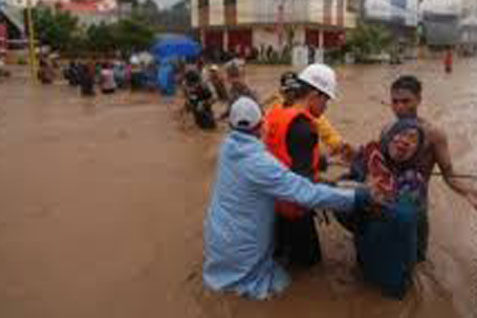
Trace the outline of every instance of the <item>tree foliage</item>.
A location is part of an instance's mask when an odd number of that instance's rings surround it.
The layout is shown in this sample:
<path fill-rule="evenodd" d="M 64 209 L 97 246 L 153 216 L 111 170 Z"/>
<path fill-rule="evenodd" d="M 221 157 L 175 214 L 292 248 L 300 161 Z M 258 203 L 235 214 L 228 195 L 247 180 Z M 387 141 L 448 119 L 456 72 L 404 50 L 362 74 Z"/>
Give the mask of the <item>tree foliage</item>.
<path fill-rule="evenodd" d="M 42 44 L 50 45 L 54 50 L 64 51 L 69 49 L 73 44 L 72 40 L 76 38 L 79 26 L 78 22 L 78 18 L 72 15 L 68 12 L 55 10 L 55 12 L 49 8 L 38 8 L 33 11 L 33 20 L 35 25 L 36 35 Z"/>
<path fill-rule="evenodd" d="M 392 42 L 392 34 L 383 26 L 375 24 L 368 24 L 360 23 L 357 27 L 350 32 L 347 37 L 346 50 L 352 52 L 358 60 L 365 60 L 369 55 L 382 53 L 388 49 Z"/>
<path fill-rule="evenodd" d="M 86 30 L 85 39 L 87 49 L 93 52 L 102 53 L 108 53 L 115 50 L 117 48 L 114 37 L 112 28 L 104 23 L 97 25 L 92 25 Z"/>
<path fill-rule="evenodd" d="M 48 45 L 54 50 L 64 53 L 71 53 L 75 54 L 87 52 L 103 54 L 109 54 L 113 52 L 119 51 L 124 54 L 129 54 L 134 51 L 147 50 L 153 43 L 155 36 L 154 31 L 147 22 L 137 17 L 122 19 L 112 24 L 101 23 L 97 25 L 91 25 L 88 27 L 81 27 L 77 18 L 66 11 L 56 10 L 52 10 L 49 8 L 39 8 L 34 10 L 33 15 L 37 37 L 42 45 Z"/>
<path fill-rule="evenodd" d="M 124 53 L 128 54 L 134 51 L 145 50 L 149 48 L 152 44 L 154 40 L 155 36 L 153 29 L 143 22 L 137 19 L 132 18 L 128 19 L 124 19 L 119 21 L 115 24 L 111 25 L 110 26 L 114 35 L 114 40 L 119 50 Z"/>

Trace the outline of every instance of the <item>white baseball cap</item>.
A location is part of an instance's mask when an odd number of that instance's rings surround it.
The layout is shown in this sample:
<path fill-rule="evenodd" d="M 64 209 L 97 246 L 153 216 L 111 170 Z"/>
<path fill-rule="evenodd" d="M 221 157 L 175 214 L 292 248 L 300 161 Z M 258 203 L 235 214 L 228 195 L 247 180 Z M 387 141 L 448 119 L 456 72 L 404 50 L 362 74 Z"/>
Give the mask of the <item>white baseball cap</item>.
<path fill-rule="evenodd" d="M 310 65 L 306 68 L 300 73 L 298 78 L 302 81 L 310 85 L 328 96 L 329 98 L 334 99 L 336 98 L 336 88 L 337 90 L 336 76 L 334 70 L 328 66 L 324 64 L 317 63 Z"/>
<path fill-rule="evenodd" d="M 255 101 L 248 97 L 241 97 L 231 106 L 231 110 L 229 118 L 229 122 L 232 128 L 248 131 L 252 130 L 258 126 L 262 120 L 263 115 L 260 107 Z"/>

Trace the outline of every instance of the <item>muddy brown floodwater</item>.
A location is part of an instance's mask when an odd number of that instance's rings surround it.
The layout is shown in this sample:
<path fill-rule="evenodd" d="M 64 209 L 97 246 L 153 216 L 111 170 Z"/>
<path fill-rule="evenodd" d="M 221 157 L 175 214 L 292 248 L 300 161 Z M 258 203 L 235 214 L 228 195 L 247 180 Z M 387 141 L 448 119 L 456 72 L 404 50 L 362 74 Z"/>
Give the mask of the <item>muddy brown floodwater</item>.
<path fill-rule="evenodd" d="M 14 77 L 0 85 L 0 317 L 92 318 L 119 317 L 243 318 L 318 317 L 477 317 L 477 215 L 464 200 L 452 192 L 436 177 L 431 186 L 431 237 L 430 260 L 417 268 L 415 284 L 403 302 L 384 300 L 378 291 L 363 283 L 356 274 L 350 236 L 336 225 L 321 228 L 324 262 L 309 272 L 295 273 L 293 286 L 280 298 L 262 303 L 215 295 L 204 291 L 201 284 L 202 240 L 202 224 L 214 175 L 217 147 L 227 127 L 215 133 L 201 133 L 178 115 L 179 102 L 149 94 L 121 94 L 105 98 L 81 99 L 75 90 L 63 84 L 42 87 L 28 84 L 25 70 L 15 70 Z M 387 98 L 388 86 L 397 75 L 407 73 L 417 74 L 424 82 L 424 102 L 420 112 L 442 126 L 448 133 L 456 168 L 460 172 L 477 173 L 477 60 L 457 60 L 453 75 L 445 75 L 439 61 L 412 62 L 399 66 L 347 66 L 338 69 L 341 91 L 339 100 L 329 107 L 328 115 L 347 139 L 354 143 L 363 143 L 377 136 L 381 126 L 392 118 L 390 110 L 378 101 Z M 264 96 L 272 92 L 280 74 L 286 68 L 248 67 L 248 81 Z"/>

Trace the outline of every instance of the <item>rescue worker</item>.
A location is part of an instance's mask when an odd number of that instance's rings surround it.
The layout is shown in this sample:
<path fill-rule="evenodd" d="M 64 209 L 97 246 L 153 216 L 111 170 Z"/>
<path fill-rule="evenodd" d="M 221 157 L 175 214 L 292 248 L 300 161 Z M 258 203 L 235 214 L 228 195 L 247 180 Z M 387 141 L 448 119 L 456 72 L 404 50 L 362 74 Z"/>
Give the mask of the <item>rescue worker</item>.
<path fill-rule="evenodd" d="M 340 155 L 343 163 L 347 164 L 350 163 L 354 154 L 354 149 L 346 142 L 338 131 L 334 127 L 324 114 L 314 120 L 317 128 L 320 139 L 320 144 L 325 146 L 330 155 Z M 298 79 L 298 75 L 294 72 L 290 71 L 283 73 L 280 79 L 280 87 L 279 94 L 274 94 L 263 104 L 271 109 L 277 107 L 285 107 L 294 106 L 297 98 L 297 93 L 300 89 L 301 86 Z"/>
<path fill-rule="evenodd" d="M 292 89 L 284 91 L 284 104 L 273 107 L 267 114 L 264 141 L 271 153 L 294 172 L 313 182 L 319 181 L 320 163 L 320 146 L 319 141 L 320 133 L 317 128 L 317 122 L 325 111 L 329 100 L 335 98 L 336 82 L 335 71 L 323 64 L 313 64 L 305 69 L 295 80 L 292 74 L 282 78 L 284 86 L 297 85 Z M 277 202 L 276 206 L 277 218 L 277 235 L 276 254 L 284 263 L 303 266 L 312 266 L 321 260 L 321 255 L 318 232 L 315 227 L 313 215 L 304 208 L 292 203 L 284 202 Z M 342 143 L 341 138 L 325 119 L 326 125 L 333 132 L 327 136 L 337 145 Z"/>
<path fill-rule="evenodd" d="M 205 257 L 203 269 L 203 278 L 205 286 L 215 291 L 231 292 L 254 299 L 263 300 L 283 291 L 288 286 L 290 281 L 286 272 L 273 260 L 274 236 L 274 204 L 276 198 L 297 203 L 310 209 L 314 207 L 338 209 L 348 211 L 361 209 L 372 204 L 372 199 L 366 187 L 353 190 L 335 188 L 321 184 L 314 184 L 305 178 L 293 173 L 269 153 L 260 138 L 262 119 L 262 112 L 256 102 L 246 97 L 241 97 L 232 105 L 229 122 L 232 131 L 226 137 L 221 147 L 218 162 L 218 169 L 211 201 L 205 221 L 204 237 Z"/>

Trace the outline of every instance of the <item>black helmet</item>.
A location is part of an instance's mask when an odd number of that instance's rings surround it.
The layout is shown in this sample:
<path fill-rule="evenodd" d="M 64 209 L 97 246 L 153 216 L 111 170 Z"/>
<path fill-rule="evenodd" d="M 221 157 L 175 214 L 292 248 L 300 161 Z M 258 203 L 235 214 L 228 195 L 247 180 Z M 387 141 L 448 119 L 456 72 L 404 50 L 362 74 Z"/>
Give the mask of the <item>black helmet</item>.
<path fill-rule="evenodd" d="M 280 78 L 280 86 L 282 90 L 295 90 L 300 88 L 301 86 L 299 81 L 298 76 L 295 72 L 289 71 L 284 73 L 283 73 Z"/>

